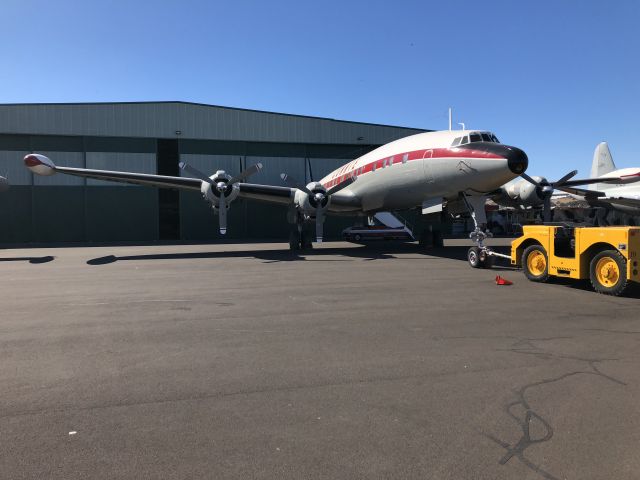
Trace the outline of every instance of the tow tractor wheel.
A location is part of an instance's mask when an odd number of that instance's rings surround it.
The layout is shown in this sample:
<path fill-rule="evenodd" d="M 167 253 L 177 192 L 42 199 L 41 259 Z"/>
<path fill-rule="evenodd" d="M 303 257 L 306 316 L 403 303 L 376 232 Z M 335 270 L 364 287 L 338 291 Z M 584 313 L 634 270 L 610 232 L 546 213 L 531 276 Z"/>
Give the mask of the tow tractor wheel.
<path fill-rule="evenodd" d="M 531 245 L 525 249 L 522 255 L 522 265 L 525 276 L 530 280 L 536 282 L 545 282 L 549 279 L 548 264 L 548 258 L 545 249 L 540 245 Z"/>
<path fill-rule="evenodd" d="M 486 252 L 478 247 L 475 246 L 468 249 L 468 262 L 472 268 L 490 268 L 493 262 L 491 257 L 486 254 Z"/>
<path fill-rule="evenodd" d="M 627 267 L 625 258 L 616 250 L 606 250 L 597 254 L 590 262 L 590 281 L 595 291 L 599 293 L 617 296 L 622 294 L 628 285 L 627 276 Z"/>

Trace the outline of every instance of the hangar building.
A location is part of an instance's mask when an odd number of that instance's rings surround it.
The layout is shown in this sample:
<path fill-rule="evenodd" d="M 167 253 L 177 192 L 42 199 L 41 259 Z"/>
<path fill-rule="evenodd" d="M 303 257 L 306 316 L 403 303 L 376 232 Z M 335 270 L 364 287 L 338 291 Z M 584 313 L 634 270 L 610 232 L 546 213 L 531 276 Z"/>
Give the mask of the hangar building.
<path fill-rule="evenodd" d="M 209 175 L 221 169 L 233 175 L 256 162 L 264 163 L 263 170 L 251 178 L 249 182 L 281 185 L 280 173 L 285 172 L 303 181 L 318 180 L 333 169 L 385 143 L 423 130 L 181 102 L 136 102 L 132 103 L 0 104 L 0 175 L 6 175 L 13 187 L 0 196 L 0 243 L 151 241 L 167 240 L 204 241 L 220 238 L 215 217 L 208 203 L 197 193 L 113 183 L 59 174 L 49 177 L 35 176 L 23 166 L 22 158 L 29 152 L 44 153 L 60 166 L 129 171 L 176 176 L 182 174 L 177 164 L 182 159 Z M 239 199 L 230 206 L 228 238 L 287 238 L 286 209 L 281 206 Z M 350 221 L 328 217 L 326 224 L 326 237 L 335 237 Z"/>

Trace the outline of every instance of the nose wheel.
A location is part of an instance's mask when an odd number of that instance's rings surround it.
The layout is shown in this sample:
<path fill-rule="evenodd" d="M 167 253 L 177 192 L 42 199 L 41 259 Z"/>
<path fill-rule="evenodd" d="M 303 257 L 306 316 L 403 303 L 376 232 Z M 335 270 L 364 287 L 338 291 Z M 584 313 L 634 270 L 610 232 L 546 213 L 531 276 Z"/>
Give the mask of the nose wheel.
<path fill-rule="evenodd" d="M 493 259 L 493 255 L 489 253 L 489 249 L 485 247 L 482 248 L 475 246 L 468 249 L 467 257 L 469 264 L 472 268 L 491 268 L 494 262 Z"/>

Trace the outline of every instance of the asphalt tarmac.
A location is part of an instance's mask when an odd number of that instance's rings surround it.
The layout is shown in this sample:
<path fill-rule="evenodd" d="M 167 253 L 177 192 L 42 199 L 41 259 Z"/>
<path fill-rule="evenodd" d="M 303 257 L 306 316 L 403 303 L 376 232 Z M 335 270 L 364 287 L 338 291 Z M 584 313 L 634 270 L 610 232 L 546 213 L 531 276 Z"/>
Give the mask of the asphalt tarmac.
<path fill-rule="evenodd" d="M 415 246 L 382 244 L 366 248 L 344 243 L 327 243 L 300 257 L 290 253 L 284 244 L 253 244 L 0 250 L 0 478 L 13 479 L 484 479 L 636 479 L 640 477 L 640 293 L 619 299 L 596 294 L 584 285 L 566 281 L 536 285 L 508 267 L 473 271 L 464 260 L 466 248 L 449 244 L 446 248 L 426 254 Z M 496 286 L 496 273 L 514 282 L 513 286 Z"/>

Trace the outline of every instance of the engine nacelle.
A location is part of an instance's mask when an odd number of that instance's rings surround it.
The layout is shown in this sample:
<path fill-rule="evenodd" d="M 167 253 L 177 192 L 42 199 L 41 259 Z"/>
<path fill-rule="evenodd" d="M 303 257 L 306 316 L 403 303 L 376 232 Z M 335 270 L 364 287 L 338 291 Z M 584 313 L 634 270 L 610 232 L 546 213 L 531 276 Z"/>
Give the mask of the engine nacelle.
<path fill-rule="evenodd" d="M 231 176 L 221 169 L 209 178 L 213 181 L 214 185 L 207 182 L 202 182 L 201 188 L 201 192 L 204 198 L 211 203 L 214 209 L 219 209 L 220 195 L 225 195 L 226 207 L 229 208 L 230 203 L 238 197 L 239 193 L 239 188 L 236 183 L 222 192 L 216 187 L 222 183 L 226 184 L 231 180 Z"/>
<path fill-rule="evenodd" d="M 297 207 L 310 217 L 315 217 L 318 212 L 318 205 L 321 213 L 326 212 L 330 203 L 330 197 L 327 193 L 327 189 L 319 182 L 311 182 L 305 187 L 314 195 L 310 195 L 302 190 L 297 190 L 295 194 L 294 200 Z"/>
<path fill-rule="evenodd" d="M 24 157 L 24 162 L 28 169 L 34 173 L 39 175 L 46 176 L 50 176 L 56 174 L 55 168 L 55 164 L 47 157 L 43 155 L 39 154 L 29 154 Z"/>
<path fill-rule="evenodd" d="M 522 180 L 511 183 L 506 186 L 500 188 L 500 192 L 491 197 L 494 202 L 504 206 L 517 207 L 521 206 L 528 207 L 534 207 L 542 205 L 544 201 L 544 196 L 541 188 L 534 185 L 526 180 Z M 532 177 L 536 182 L 544 184 L 549 183 L 542 177 Z"/>

